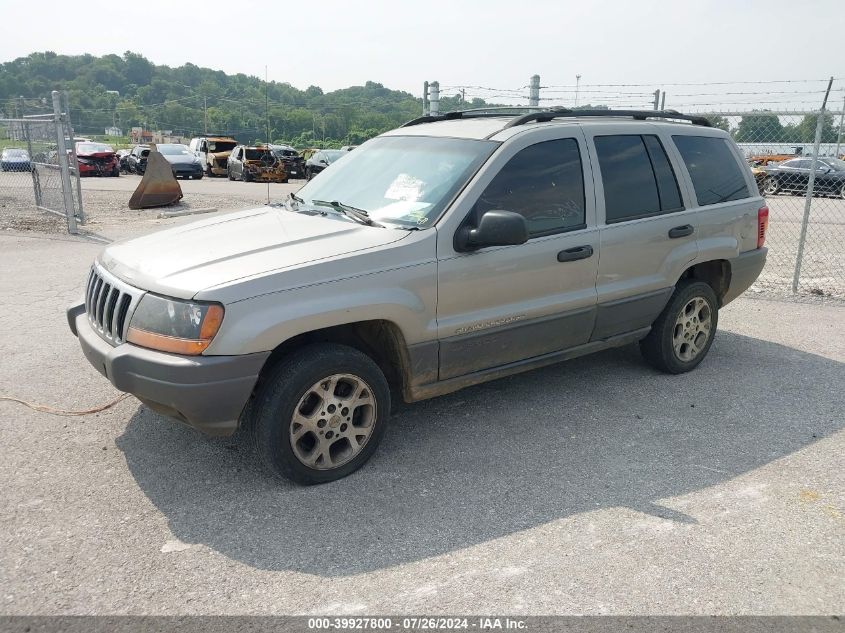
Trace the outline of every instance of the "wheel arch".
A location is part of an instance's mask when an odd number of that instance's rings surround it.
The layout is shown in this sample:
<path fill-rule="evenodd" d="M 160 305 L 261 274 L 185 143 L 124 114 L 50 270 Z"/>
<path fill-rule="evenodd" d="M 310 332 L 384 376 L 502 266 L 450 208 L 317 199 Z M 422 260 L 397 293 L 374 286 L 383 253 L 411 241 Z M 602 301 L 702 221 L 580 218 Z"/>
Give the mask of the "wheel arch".
<path fill-rule="evenodd" d="M 730 286 L 731 278 L 731 265 L 729 261 L 725 259 L 716 259 L 697 263 L 685 269 L 678 280 L 679 282 L 685 279 L 691 279 L 705 282 L 710 285 L 716 295 L 720 307 L 722 306 L 724 298 Z"/>
<path fill-rule="evenodd" d="M 259 382 L 278 363 L 293 352 L 308 345 L 318 343 L 335 343 L 351 347 L 367 355 L 377 364 L 387 380 L 393 395 L 405 398 L 409 391 L 412 379 L 412 366 L 408 345 L 400 327 L 395 322 L 385 319 L 371 319 L 330 326 L 299 333 L 282 342 L 273 349 L 259 375 Z"/>

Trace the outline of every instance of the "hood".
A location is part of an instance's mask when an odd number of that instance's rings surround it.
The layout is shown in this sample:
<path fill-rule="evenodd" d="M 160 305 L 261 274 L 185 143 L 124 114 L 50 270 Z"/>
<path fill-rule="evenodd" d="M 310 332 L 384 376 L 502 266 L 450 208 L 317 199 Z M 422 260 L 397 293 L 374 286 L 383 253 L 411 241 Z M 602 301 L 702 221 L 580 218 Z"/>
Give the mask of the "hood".
<path fill-rule="evenodd" d="M 170 155 L 162 154 L 169 164 L 192 164 L 196 162 L 199 163 L 199 159 L 195 155 L 175 154 Z"/>
<path fill-rule="evenodd" d="M 96 152 L 86 153 L 77 153 L 77 157 L 82 158 L 110 158 L 116 155 L 114 152 Z"/>
<path fill-rule="evenodd" d="M 99 261 L 107 270 L 128 283 L 142 289 L 179 298 L 191 298 L 204 289 L 271 272 L 300 267 L 304 265 L 391 243 L 407 236 L 408 232 L 362 225 L 335 216 L 308 216 L 273 207 L 265 207 L 225 214 L 111 245 L 100 256 Z"/>

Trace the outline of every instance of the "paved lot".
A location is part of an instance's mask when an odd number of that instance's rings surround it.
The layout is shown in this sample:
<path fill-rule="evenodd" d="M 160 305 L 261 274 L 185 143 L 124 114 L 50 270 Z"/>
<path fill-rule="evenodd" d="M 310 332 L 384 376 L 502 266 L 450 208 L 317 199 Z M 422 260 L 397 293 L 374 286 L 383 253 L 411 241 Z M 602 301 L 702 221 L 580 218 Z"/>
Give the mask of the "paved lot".
<path fill-rule="evenodd" d="M 6 614 L 347 613 L 696 613 L 841 613 L 845 607 L 845 418 L 845 309 L 838 304 L 783 303 L 746 297 L 725 308 L 710 358 L 694 373 L 676 378 L 654 373 L 640 361 L 636 348 L 625 348 L 481 386 L 402 409 L 372 463 L 346 480 L 315 488 L 297 488 L 268 479 L 239 439 L 210 440 L 153 413 L 131 398 L 100 414 L 77 418 L 54 417 L 0 401 L 0 605 Z M 118 395 L 83 357 L 64 320 L 64 306 L 79 295 L 89 263 L 101 246 L 65 237 L 0 233 L 0 393 L 67 409 L 89 408 Z"/>

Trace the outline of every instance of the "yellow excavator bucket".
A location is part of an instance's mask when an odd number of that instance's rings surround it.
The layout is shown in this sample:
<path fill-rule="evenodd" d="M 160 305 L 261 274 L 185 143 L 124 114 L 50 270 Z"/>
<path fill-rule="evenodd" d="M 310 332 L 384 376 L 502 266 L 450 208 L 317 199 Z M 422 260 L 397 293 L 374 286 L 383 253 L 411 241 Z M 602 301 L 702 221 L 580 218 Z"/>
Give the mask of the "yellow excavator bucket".
<path fill-rule="evenodd" d="M 159 151 L 153 146 L 148 154 L 146 169 L 142 179 L 129 201 L 128 206 L 133 210 L 165 206 L 176 202 L 183 197 L 181 187 L 173 175 L 171 166 Z"/>

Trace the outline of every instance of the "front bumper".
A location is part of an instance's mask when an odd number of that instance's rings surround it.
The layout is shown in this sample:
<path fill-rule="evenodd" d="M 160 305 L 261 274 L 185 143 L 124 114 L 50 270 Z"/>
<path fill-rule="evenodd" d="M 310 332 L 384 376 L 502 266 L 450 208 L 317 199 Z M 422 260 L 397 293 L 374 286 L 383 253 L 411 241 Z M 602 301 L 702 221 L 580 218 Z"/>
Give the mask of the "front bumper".
<path fill-rule="evenodd" d="M 729 260 L 731 268 L 731 277 L 729 287 L 722 300 L 723 306 L 736 298 L 751 286 L 761 273 L 765 265 L 768 249 L 764 247 L 742 253 L 737 257 Z"/>
<path fill-rule="evenodd" d="M 251 395 L 261 369 L 271 352 L 232 356 L 183 356 L 155 351 L 125 343 L 114 347 L 98 336 L 89 323 L 84 304 L 68 307 L 67 316 L 71 331 L 78 336 L 83 352 L 90 363 L 120 391 L 131 393 L 153 410 L 181 421 L 209 435 L 220 436 L 231 435 L 237 429 L 239 417 Z"/>
<path fill-rule="evenodd" d="M 172 170 L 174 177 L 199 176 L 203 176 L 203 171 L 201 165 L 197 164 L 194 165 L 181 164 L 177 165 L 172 165 Z"/>

